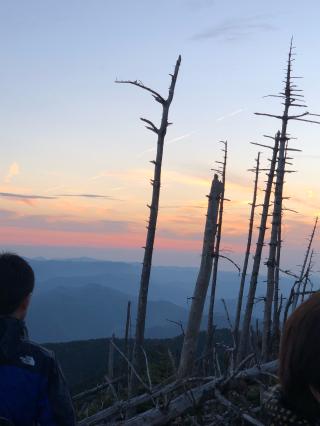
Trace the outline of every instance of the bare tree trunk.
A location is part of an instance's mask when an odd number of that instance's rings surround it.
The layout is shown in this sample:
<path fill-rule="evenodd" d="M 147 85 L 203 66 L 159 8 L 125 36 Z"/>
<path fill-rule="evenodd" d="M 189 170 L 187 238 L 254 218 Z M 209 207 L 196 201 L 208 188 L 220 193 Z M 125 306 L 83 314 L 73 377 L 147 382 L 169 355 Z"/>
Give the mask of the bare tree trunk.
<path fill-rule="evenodd" d="M 312 250 L 310 257 L 309 263 L 307 268 L 303 285 L 303 289 L 301 299 L 301 303 L 305 302 L 304 301 L 304 299 L 306 292 L 306 287 L 308 283 L 311 271 L 312 266 L 312 262 L 314 251 Z"/>
<path fill-rule="evenodd" d="M 113 333 L 109 343 L 108 362 L 108 379 L 111 380 L 113 379 L 114 375 L 114 347 L 113 343 L 115 336 Z"/>
<path fill-rule="evenodd" d="M 238 364 L 245 357 L 249 346 L 250 331 L 250 327 L 256 291 L 259 272 L 260 268 L 262 252 L 264 244 L 265 234 L 267 227 L 267 223 L 272 187 L 277 159 L 280 136 L 280 132 L 278 132 L 275 137 L 274 142 L 273 152 L 270 164 L 270 169 L 268 175 L 261 218 L 260 222 L 258 238 L 256 246 L 249 289 L 244 317 L 242 327 L 237 359 Z"/>
<path fill-rule="evenodd" d="M 154 177 L 151 183 L 153 188 L 152 193 L 152 201 L 149 207 L 150 211 L 147 236 L 141 275 L 135 336 L 135 340 L 133 352 L 132 362 L 135 368 L 139 370 L 143 364 L 143 355 L 142 348 L 144 341 L 144 337 L 146 316 L 148 293 L 153 252 L 157 221 L 159 204 L 161 181 L 161 173 L 164 143 L 167 130 L 169 124 L 168 119 L 170 106 L 173 99 L 177 79 L 181 61 L 180 55 L 175 66 L 174 72 L 171 76 L 171 83 L 169 89 L 168 97 L 165 99 L 158 93 L 142 84 L 140 81 L 118 81 L 118 83 L 125 83 L 132 84 L 150 92 L 156 101 L 160 103 L 162 107 L 162 115 L 160 127 L 158 129 L 149 119 L 141 118 L 147 125 L 146 127 L 157 135 L 157 148 L 156 159 L 153 163 L 155 167 L 154 170 Z M 135 375 L 131 374 L 131 391 L 133 391 L 135 384 Z"/>
<path fill-rule="evenodd" d="M 278 236 L 276 258 L 276 264 L 277 266 L 275 272 L 275 276 L 274 299 L 273 305 L 272 340 L 272 353 L 276 355 L 278 352 L 280 341 L 280 313 L 281 315 L 279 304 L 279 295 L 280 273 L 281 250 L 282 246 L 282 216 L 281 216 Z"/>
<path fill-rule="evenodd" d="M 285 324 L 287 320 L 289 314 L 289 310 L 293 300 L 294 294 L 294 284 L 291 289 L 286 305 L 284 311 L 283 319 L 282 324 L 282 333 L 284 330 Z"/>
<path fill-rule="evenodd" d="M 275 285 L 274 292 L 273 315 L 273 333 L 272 331 L 275 352 L 273 353 L 278 354 L 278 348 L 280 341 L 280 324 L 279 301 L 279 294 L 280 272 L 281 256 L 282 242 L 283 244 L 282 237 L 282 229 L 283 209 L 282 213 L 279 219 L 280 221 L 278 232 L 278 236 L 276 258 L 276 263 L 277 267 L 275 271 Z M 286 155 L 285 159 L 287 160 L 287 154 L 288 142 L 286 148 Z M 283 189 L 282 187 L 281 196 L 281 200 L 283 196 Z"/>
<path fill-rule="evenodd" d="M 210 193 L 208 197 L 208 206 L 203 245 L 201 263 L 195 287 L 188 319 L 188 323 L 185 333 L 178 372 L 178 376 L 181 378 L 185 377 L 192 373 L 193 364 L 196 353 L 197 340 L 200 328 L 203 312 L 205 300 L 209 284 L 213 261 L 212 252 L 215 242 L 215 237 L 217 230 L 217 223 L 219 207 L 222 191 L 222 184 L 215 174 L 211 187 Z"/>
<path fill-rule="evenodd" d="M 283 208 L 279 220 L 280 221 L 278 229 L 277 247 L 276 254 L 276 264 L 277 266 L 275 272 L 274 298 L 273 305 L 272 340 L 271 344 L 272 346 L 272 353 L 277 357 L 279 350 L 281 333 L 280 328 L 280 318 L 283 301 L 282 294 L 281 297 L 281 305 L 279 308 L 279 299 L 280 277 L 281 254 L 282 246 L 282 228 L 283 212 Z M 288 141 L 287 139 L 285 158 L 285 162 L 287 163 L 288 145 Z M 281 195 L 281 199 L 283 199 L 283 188 L 282 186 Z"/>
<path fill-rule="evenodd" d="M 128 346 L 129 336 L 131 321 L 131 301 L 128 301 L 127 308 L 126 322 L 125 333 L 125 339 L 124 352 L 128 359 Z"/>
<path fill-rule="evenodd" d="M 307 249 L 302 267 L 300 274 L 299 280 L 300 280 L 297 287 L 296 295 L 293 296 L 292 310 L 293 312 L 296 308 L 299 297 L 299 293 L 306 269 L 308 260 L 310 253 L 314 237 L 318 222 L 318 217 L 316 217 L 316 218 L 312 233 L 310 237 Z"/>
<path fill-rule="evenodd" d="M 212 255 L 214 259 L 213 264 L 213 268 L 211 290 L 209 306 L 208 315 L 208 320 L 206 342 L 206 353 L 210 353 L 213 348 L 214 328 L 213 318 L 214 310 L 215 297 L 217 281 L 218 271 L 218 267 L 220 251 L 220 247 L 222 231 L 223 218 L 224 204 L 225 190 L 226 176 L 227 156 L 228 152 L 227 141 L 225 141 L 223 150 L 224 154 L 224 158 L 222 164 L 222 191 L 219 211 L 218 226 L 216 237 L 216 241 L 215 246 L 213 249 Z"/>
<path fill-rule="evenodd" d="M 292 70 L 292 60 L 291 56 L 292 52 L 292 47 L 290 50 L 285 83 L 285 87 L 283 95 L 284 99 L 284 108 L 283 115 L 280 117 L 282 124 L 279 147 L 279 152 L 276 183 L 275 187 L 274 206 L 272 220 L 271 236 L 269 246 L 269 255 L 267 263 L 268 272 L 267 277 L 267 287 L 265 303 L 263 326 L 262 345 L 262 359 L 268 359 L 271 349 L 270 345 L 271 339 L 271 320 L 275 281 L 275 274 L 277 263 L 276 265 L 277 248 L 279 248 L 278 241 L 279 234 L 281 235 L 280 227 L 281 227 L 283 192 L 286 158 L 286 153 L 287 143 L 289 139 L 287 133 L 289 110 L 292 103 L 292 93 L 291 82 L 292 78 L 291 74 Z M 280 258 L 280 253 L 277 254 Z"/>
<path fill-rule="evenodd" d="M 262 359 L 267 360 L 270 353 L 271 329 L 271 318 L 274 292 L 276 265 L 276 257 L 278 245 L 278 239 L 281 222 L 282 208 L 282 197 L 284 181 L 285 167 L 285 152 L 287 137 L 286 139 L 287 117 L 288 111 L 286 108 L 284 116 L 284 124 L 281 135 L 280 140 L 277 174 L 275 189 L 274 207 L 271 233 L 271 237 L 269 245 L 269 255 L 267 263 L 268 272 L 267 277 L 267 288 L 265 302 L 262 341 Z"/>
<path fill-rule="evenodd" d="M 256 160 L 255 175 L 254 186 L 253 199 L 251 205 L 251 209 L 249 223 L 249 229 L 245 257 L 241 277 L 239 291 L 237 306 L 235 324 L 234 328 L 235 348 L 235 352 L 234 356 L 236 357 L 236 353 L 238 350 L 240 321 L 241 315 L 243 296 L 246 278 L 248 265 L 250 254 L 253 231 L 254 219 L 257 198 L 258 182 L 260 167 L 260 152 L 259 152 Z"/>

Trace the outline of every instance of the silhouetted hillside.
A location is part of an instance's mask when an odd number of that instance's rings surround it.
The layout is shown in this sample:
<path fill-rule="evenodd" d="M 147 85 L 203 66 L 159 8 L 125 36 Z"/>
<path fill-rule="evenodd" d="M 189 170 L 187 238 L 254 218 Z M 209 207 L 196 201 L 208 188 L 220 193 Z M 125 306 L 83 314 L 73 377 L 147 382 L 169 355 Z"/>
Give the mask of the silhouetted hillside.
<path fill-rule="evenodd" d="M 84 341 L 75 341 L 64 343 L 54 343 L 46 344 L 46 347 L 54 351 L 61 364 L 64 373 L 73 393 L 77 393 L 101 383 L 108 370 L 108 354 L 109 346 L 108 339 L 93 339 Z M 182 336 L 178 336 L 170 339 L 146 339 L 144 347 L 148 356 L 149 365 L 152 379 L 154 384 L 162 380 L 170 374 L 171 363 L 168 357 L 168 347 L 178 363 L 182 342 Z M 216 341 L 224 343 L 231 344 L 231 336 L 229 330 L 225 329 L 217 329 L 215 335 Z M 124 365 L 120 356 L 115 351 L 115 376 L 123 375 Z M 204 333 L 200 333 L 199 339 L 198 350 L 201 355 L 204 345 Z M 114 343 L 123 350 L 123 340 L 117 338 Z"/>

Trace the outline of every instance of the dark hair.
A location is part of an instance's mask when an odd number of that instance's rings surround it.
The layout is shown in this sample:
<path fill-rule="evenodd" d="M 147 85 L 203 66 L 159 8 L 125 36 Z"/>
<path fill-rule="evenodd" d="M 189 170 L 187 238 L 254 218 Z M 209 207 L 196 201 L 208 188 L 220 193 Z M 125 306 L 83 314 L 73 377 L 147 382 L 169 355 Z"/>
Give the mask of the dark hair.
<path fill-rule="evenodd" d="M 281 343 L 279 362 L 279 377 L 285 402 L 289 408 L 298 414 L 310 420 L 320 417 L 320 405 L 314 397 L 309 386 L 313 386 L 315 390 L 320 391 L 320 293 L 313 295 L 305 302 L 300 305 L 288 319 L 286 323 Z"/>
<path fill-rule="evenodd" d="M 17 309 L 22 301 L 33 291 L 35 278 L 34 277 L 34 273 L 30 265 L 24 259 L 17 255 L 12 253 L 4 253 L 0 255 L 0 315 L 10 315 Z"/>

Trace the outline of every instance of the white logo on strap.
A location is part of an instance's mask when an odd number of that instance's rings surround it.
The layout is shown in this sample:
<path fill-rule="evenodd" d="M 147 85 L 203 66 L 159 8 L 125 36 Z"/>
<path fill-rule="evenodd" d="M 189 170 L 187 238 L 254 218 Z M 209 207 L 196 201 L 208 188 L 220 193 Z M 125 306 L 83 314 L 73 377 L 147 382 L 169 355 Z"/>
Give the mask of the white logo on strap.
<path fill-rule="evenodd" d="M 31 356 L 25 355 L 27 356 L 21 356 L 20 359 L 24 364 L 31 366 L 35 366 L 35 361 L 33 357 Z"/>

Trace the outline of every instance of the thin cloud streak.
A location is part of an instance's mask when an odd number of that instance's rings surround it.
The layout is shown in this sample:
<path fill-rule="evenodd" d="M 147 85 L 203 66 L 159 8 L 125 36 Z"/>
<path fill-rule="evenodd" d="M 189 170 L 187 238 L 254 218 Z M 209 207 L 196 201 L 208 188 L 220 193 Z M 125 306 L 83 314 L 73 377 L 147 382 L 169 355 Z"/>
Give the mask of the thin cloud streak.
<path fill-rule="evenodd" d="M 225 120 L 225 119 L 233 117 L 245 111 L 246 110 L 248 109 L 246 108 L 242 108 L 238 109 L 230 113 L 220 117 L 215 120 L 218 122 Z"/>
<path fill-rule="evenodd" d="M 180 141 L 185 139 L 189 137 L 196 132 L 193 132 L 195 131 L 189 133 L 172 139 L 166 142 L 165 143 L 166 146 Z M 137 158 L 140 158 L 144 156 L 144 154 L 151 152 L 155 152 L 156 150 L 156 148 L 154 147 L 143 151 L 137 155 Z"/>
<path fill-rule="evenodd" d="M 258 32 L 273 31 L 277 29 L 274 25 L 269 23 L 270 15 L 258 15 L 250 17 L 237 19 L 232 19 L 226 20 L 220 24 L 214 26 L 192 36 L 190 40 L 196 41 L 200 41 L 210 39 L 222 39 L 226 41 L 232 41 L 240 39 L 254 34 Z"/>
<path fill-rule="evenodd" d="M 73 232 L 97 234 L 102 233 L 122 234 L 124 233 L 133 232 L 135 224 L 134 222 L 105 219 L 96 219 L 92 220 L 80 219 L 80 218 L 55 215 L 34 215 L 22 214 L 9 210 L 0 210 L 0 226 L 4 227 L 31 229 L 53 231 Z"/>
<path fill-rule="evenodd" d="M 51 200 L 59 198 L 56 196 L 47 196 L 31 194 L 19 194 L 4 192 L 0 192 L 0 197 L 4 197 L 17 199 L 26 200 L 35 200 L 39 199 L 46 200 Z"/>
<path fill-rule="evenodd" d="M 84 198 L 101 199 L 116 200 L 112 197 L 107 195 L 95 194 L 90 194 L 84 193 L 82 194 L 57 194 L 56 196 L 57 198 L 62 197 L 69 197 Z"/>

